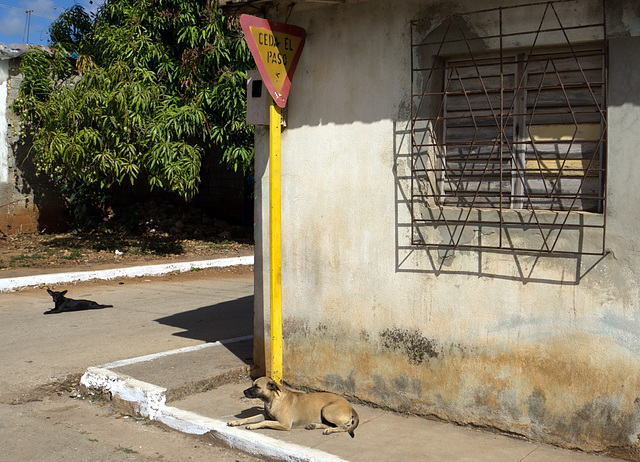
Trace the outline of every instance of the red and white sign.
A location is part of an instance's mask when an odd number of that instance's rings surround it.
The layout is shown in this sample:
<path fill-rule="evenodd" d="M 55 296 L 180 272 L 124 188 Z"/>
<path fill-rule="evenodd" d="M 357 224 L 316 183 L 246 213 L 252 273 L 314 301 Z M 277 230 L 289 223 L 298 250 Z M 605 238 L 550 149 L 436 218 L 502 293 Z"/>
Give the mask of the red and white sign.
<path fill-rule="evenodd" d="M 247 43 L 267 89 L 279 107 L 285 108 L 289 93 L 292 79 L 304 45 L 306 34 L 305 30 L 297 26 L 274 22 L 264 19 L 244 14 L 240 17 L 240 23 Z"/>

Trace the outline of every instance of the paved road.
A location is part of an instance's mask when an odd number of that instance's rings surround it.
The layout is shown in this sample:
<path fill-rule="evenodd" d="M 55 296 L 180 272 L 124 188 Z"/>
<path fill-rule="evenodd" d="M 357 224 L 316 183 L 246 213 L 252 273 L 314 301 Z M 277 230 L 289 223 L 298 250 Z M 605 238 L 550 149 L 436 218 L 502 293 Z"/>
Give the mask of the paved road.
<path fill-rule="evenodd" d="M 115 306 L 106 309 L 44 316 L 43 312 L 53 307 L 52 299 L 43 288 L 0 294 L 0 440 L 4 442 L 0 454 L 1 460 L 75 460 L 79 461 L 94 460 L 254 460 L 249 457 L 212 446 L 205 440 L 198 440 L 120 415 L 109 407 L 70 397 L 67 388 L 51 385 L 84 372 L 88 366 L 229 338 L 241 337 L 252 333 L 253 274 L 225 275 L 208 270 L 168 277 L 82 284 L 66 287 L 71 298 L 85 298 Z"/>

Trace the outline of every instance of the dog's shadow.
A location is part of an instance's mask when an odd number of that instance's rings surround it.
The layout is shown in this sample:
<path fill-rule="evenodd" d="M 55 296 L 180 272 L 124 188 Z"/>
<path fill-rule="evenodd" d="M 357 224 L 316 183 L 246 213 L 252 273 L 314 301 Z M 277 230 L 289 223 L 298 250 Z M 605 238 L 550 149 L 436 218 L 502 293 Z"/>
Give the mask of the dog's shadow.
<path fill-rule="evenodd" d="M 234 417 L 241 419 L 252 417 L 258 415 L 264 415 L 264 408 L 261 406 L 254 406 L 244 410 L 238 414 L 235 414 Z"/>

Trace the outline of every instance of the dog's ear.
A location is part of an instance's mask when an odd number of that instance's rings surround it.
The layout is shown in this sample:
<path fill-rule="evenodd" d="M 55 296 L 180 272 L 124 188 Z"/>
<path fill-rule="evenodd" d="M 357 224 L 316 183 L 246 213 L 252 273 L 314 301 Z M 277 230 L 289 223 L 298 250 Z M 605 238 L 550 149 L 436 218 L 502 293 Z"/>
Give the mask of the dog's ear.
<path fill-rule="evenodd" d="M 281 390 L 278 384 L 274 381 L 269 381 L 267 384 L 267 389 L 273 391 L 278 396 Z"/>
<path fill-rule="evenodd" d="M 51 289 L 46 289 L 49 294 L 53 296 L 53 291 L 49 290 Z"/>
<path fill-rule="evenodd" d="M 67 294 L 66 293 L 69 291 L 65 290 L 61 292 L 62 297 L 63 296 Z"/>

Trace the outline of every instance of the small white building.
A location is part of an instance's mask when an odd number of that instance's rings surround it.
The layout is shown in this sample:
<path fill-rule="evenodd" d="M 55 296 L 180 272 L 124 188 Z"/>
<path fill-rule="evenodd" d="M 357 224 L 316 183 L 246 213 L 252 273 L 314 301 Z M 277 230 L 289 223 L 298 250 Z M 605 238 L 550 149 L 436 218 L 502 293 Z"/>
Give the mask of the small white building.
<path fill-rule="evenodd" d="M 220 1 L 227 15 L 243 12 L 303 27 L 308 35 L 293 81 L 282 136 L 282 218 L 284 377 L 289 384 L 333 391 L 385 407 L 518 434 L 536 440 L 636 459 L 640 456 L 640 218 L 640 186 L 633 172 L 640 172 L 640 10 L 638 1 L 608 0 L 533 2 L 490 0 L 485 2 L 412 0 L 258 1 Z M 268 143 L 266 127 L 256 127 L 256 286 L 255 359 L 262 367 L 269 348 Z"/>

